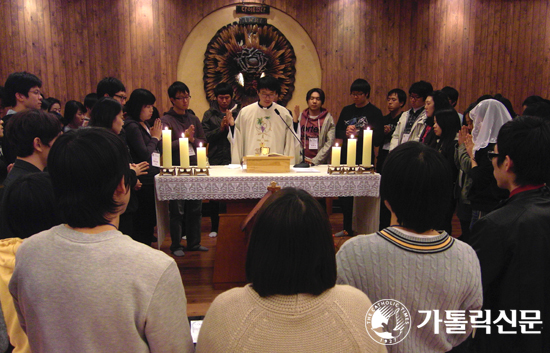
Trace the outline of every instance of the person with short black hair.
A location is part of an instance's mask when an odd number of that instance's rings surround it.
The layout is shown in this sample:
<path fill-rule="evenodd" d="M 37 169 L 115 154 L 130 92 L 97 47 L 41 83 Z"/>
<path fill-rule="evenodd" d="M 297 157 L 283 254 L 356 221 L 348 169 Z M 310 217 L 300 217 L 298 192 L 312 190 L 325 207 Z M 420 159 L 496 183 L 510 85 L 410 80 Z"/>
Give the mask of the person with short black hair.
<path fill-rule="evenodd" d="M 13 182 L 9 191 L 4 196 L 6 204 L 10 206 L 4 209 L 7 226 L 14 237 L 8 238 L 4 234 L 0 243 L 0 287 L 0 300 L 7 326 L 10 343 L 14 348 L 13 352 L 31 352 L 28 339 L 19 322 L 13 299 L 8 289 L 8 285 L 14 270 L 16 253 L 19 247 L 26 238 L 57 225 L 61 223 L 60 217 L 55 200 L 54 193 L 49 174 L 36 172 L 22 176 Z"/>
<path fill-rule="evenodd" d="M 208 160 L 210 165 L 227 165 L 231 163 L 231 145 L 227 138 L 229 127 L 229 120 L 235 119 L 238 115 L 240 111 L 240 104 L 233 101 L 234 92 L 232 87 L 229 83 L 223 82 L 217 85 L 214 89 L 215 100 L 210 102 L 210 109 L 204 113 L 202 121 L 202 126 L 208 142 Z M 216 237 L 218 232 L 219 222 L 220 202 L 215 200 L 209 200 L 209 207 L 211 222 L 211 228 L 210 237 Z"/>
<path fill-rule="evenodd" d="M 249 284 L 242 288 L 235 288 L 219 295 L 210 306 L 203 323 L 197 344 L 197 352 L 306 352 L 386 352 L 385 348 L 371 339 L 364 328 L 364 316 L 371 304 L 367 296 L 358 290 L 349 286 L 336 285 L 336 267 L 330 222 L 325 212 L 317 201 L 305 191 L 292 188 L 286 188 L 269 197 L 260 210 L 251 233 L 246 262 L 246 273 Z"/>
<path fill-rule="evenodd" d="M 173 107 L 161 118 L 162 125 L 172 130 L 172 151 L 173 165 L 180 165 L 180 156 L 179 139 L 183 137 L 188 137 L 190 160 L 190 165 L 197 165 L 197 160 L 196 149 L 201 146 L 206 146 L 206 137 L 200 121 L 189 108 L 189 105 L 191 97 L 189 87 L 184 83 L 176 80 L 168 89 L 168 94 Z M 179 257 L 184 256 L 183 246 L 180 243 L 184 234 L 187 239 L 186 251 L 208 251 L 208 248 L 201 245 L 202 200 L 171 200 L 169 203 L 171 244 L 170 249 L 173 255 Z"/>
<path fill-rule="evenodd" d="M 269 148 L 269 152 L 294 157 L 295 163 L 299 163 L 301 159 L 301 147 L 297 141 L 297 137 L 292 129 L 292 116 L 286 108 L 276 103 L 278 97 L 281 93 L 281 86 L 278 80 L 272 76 L 266 76 L 259 79 L 257 87 L 259 98 L 258 102 L 249 105 L 241 109 L 237 119 L 229 119 L 230 130 L 227 137 L 231 144 L 231 164 L 241 164 L 243 157 L 250 155 L 259 155 L 262 147 Z"/>
<path fill-rule="evenodd" d="M 403 112 L 403 108 L 406 103 L 407 97 L 405 92 L 398 88 L 396 88 L 389 91 L 386 98 L 388 105 L 389 114 L 383 117 L 384 133 L 384 138 L 382 146 L 379 150 L 377 161 L 376 169 L 379 173 L 382 169 L 383 164 L 389 152 L 392 135 Z"/>
<path fill-rule="evenodd" d="M 325 92 L 320 88 L 313 88 L 308 91 L 306 95 L 306 100 L 308 108 L 301 112 L 300 107 L 296 104 L 293 118 L 294 128 L 300 136 L 304 148 L 305 158 L 305 162 L 313 165 L 328 164 L 330 161 L 331 148 L 334 142 L 335 134 L 335 124 L 332 116 L 323 106 L 325 99 Z"/>
<path fill-rule="evenodd" d="M 407 97 L 405 92 L 398 88 L 396 88 L 389 91 L 387 95 L 387 99 L 389 114 L 383 117 L 384 133 L 384 140 L 378 154 L 376 166 L 376 170 L 379 174 L 383 167 L 384 162 L 388 155 L 392 137 L 398 122 L 403 112 L 403 108 L 406 103 Z M 384 204 L 382 200 L 380 200 L 380 208 L 379 229 L 382 230 L 390 225 L 391 214 Z"/>
<path fill-rule="evenodd" d="M 139 176 L 142 185 L 140 189 L 135 192 L 138 202 L 138 207 L 134 215 L 134 231 L 132 237 L 137 241 L 150 245 L 153 238 L 154 230 L 156 223 L 155 194 L 154 196 L 154 178 L 159 172 L 159 168 L 152 166 L 152 153 L 159 152 L 162 129 L 162 124 L 159 118 L 152 127 L 147 121 L 151 118 L 153 111 L 153 105 L 156 100 L 155 96 L 148 90 L 144 89 L 137 89 L 132 92 L 128 101 L 125 106 L 127 115 L 124 125 L 126 140 L 131 156 L 132 161 L 137 163 L 146 162 L 150 165 L 146 174 Z"/>
<path fill-rule="evenodd" d="M 6 136 L 8 144 L 11 146 L 17 157 L 13 166 L 4 183 L 4 190 L 7 190 L 12 182 L 21 176 L 33 172 L 41 172 L 46 168 L 48 155 L 53 144 L 61 132 L 61 123 L 53 114 L 47 113 L 39 109 L 30 109 L 13 115 L 6 127 Z"/>
<path fill-rule="evenodd" d="M 550 312 L 547 308 L 550 301 L 550 292 L 546 278 L 550 270 L 550 246 L 548 239 L 550 224 L 550 190 L 548 186 L 550 179 L 550 123 L 538 117 L 523 116 L 514 119 L 501 126 L 494 149 L 487 154 L 494 169 L 494 176 L 499 187 L 508 190 L 511 195 L 495 209 L 476 223 L 472 230 L 472 246 L 476 251 L 481 264 L 484 301 L 484 309 L 493 313 L 503 313 L 518 312 L 518 320 L 527 319 L 534 323 L 525 330 L 535 334 L 528 334 L 522 329 L 521 334 L 515 323 L 500 320 L 497 325 L 493 318 L 490 335 L 484 330 L 478 330 L 473 342 L 477 352 L 546 352 L 550 344 L 550 333 L 542 325 L 550 320 Z M 498 325 L 498 332 L 517 332 L 517 334 L 495 335 Z"/>
<path fill-rule="evenodd" d="M 13 115 L 27 109 L 40 109 L 43 97 L 41 93 L 42 82 L 36 75 L 26 72 L 16 72 L 9 75 L 4 86 L 4 105 L 11 107 L 3 118 L 4 127 L 6 127 L 9 121 Z M 2 140 L 2 151 L 7 165 L 14 163 L 17 156 L 12 147 Z"/>
<path fill-rule="evenodd" d="M 84 101 L 84 105 L 86 109 L 86 113 L 84 119 L 83 126 L 88 126 L 91 113 L 91 111 L 96 103 L 97 103 L 98 99 L 97 93 L 93 92 L 86 95 Z"/>
<path fill-rule="evenodd" d="M 403 304 L 410 312 L 410 332 L 407 338 L 395 345 L 388 346 L 388 352 L 447 352 L 467 339 L 472 330 L 472 323 L 467 323 L 462 334 L 449 333 L 442 322 L 438 322 L 431 318 L 425 328 L 419 328 L 427 317 L 418 310 L 439 310 L 442 314 L 448 310 L 479 310 L 482 304 L 481 275 L 476 254 L 470 246 L 454 238 L 444 231 L 438 232 L 436 228 L 447 211 L 452 195 L 453 182 L 450 169 L 443 156 L 434 149 L 418 142 L 411 141 L 400 145 L 390 152 L 383 167 L 380 188 L 381 196 L 391 212 L 391 226 L 374 234 L 358 236 L 345 242 L 337 254 L 338 283 L 351 285 L 367 293 L 374 302 L 390 298 Z M 434 334 L 433 327 L 438 328 L 440 334 Z"/>
<path fill-rule="evenodd" d="M 208 160 L 211 165 L 227 165 L 231 163 L 231 146 L 227 138 L 227 134 L 229 129 L 229 120 L 237 117 L 240 110 L 240 105 L 233 101 L 233 89 L 229 83 L 220 83 L 215 87 L 214 92 L 216 99 L 210 103 L 210 109 L 205 112 L 202 121 L 202 125 L 209 145 L 208 152 Z"/>
<path fill-rule="evenodd" d="M 454 87 L 448 86 L 446 86 L 441 89 L 442 92 L 446 94 L 453 109 L 457 109 L 456 107 L 459 96 L 459 92 Z M 464 119 L 463 115 L 459 112 L 457 110 L 457 113 L 460 119 L 461 123 L 463 123 Z"/>
<path fill-rule="evenodd" d="M 429 94 L 433 91 L 433 87 L 429 82 L 423 81 L 419 81 L 412 84 L 409 90 L 409 94 L 411 109 L 403 113 L 397 124 L 396 128 L 392 136 L 390 147 L 390 151 L 397 147 L 399 145 L 408 141 L 419 141 L 423 134 L 426 128 L 428 119 L 425 108 L 425 101 Z"/>
<path fill-rule="evenodd" d="M 97 95 L 98 99 L 105 97 L 110 97 L 116 100 L 121 104 L 125 104 L 127 99 L 126 90 L 125 86 L 119 79 L 112 77 L 104 77 L 98 84 L 96 90 Z"/>
<path fill-rule="evenodd" d="M 363 152 L 363 138 L 364 134 L 363 130 L 369 128 L 373 131 L 371 156 L 375 158 L 378 153 L 379 146 L 383 143 L 384 136 L 383 119 L 382 113 L 380 109 L 370 102 L 370 97 L 371 85 L 364 79 L 357 79 L 350 85 L 350 95 L 354 103 L 343 108 L 336 124 L 334 142 L 341 146 L 341 162 L 353 165 L 358 165 L 362 164 Z M 353 214 L 354 197 L 340 197 L 339 202 L 342 209 L 343 217 L 343 231 L 336 233 L 336 236 L 354 235 L 352 214 Z M 353 136 L 357 140 L 356 153 L 356 161 L 347 161 L 347 153 L 348 139 Z M 368 163 L 375 164 L 375 159 L 367 162 Z"/>
<path fill-rule="evenodd" d="M 59 137 L 52 149 L 48 161 L 49 169 L 58 207 L 65 223 L 28 238 L 18 249 L 15 269 L 9 287 L 17 309 L 21 325 L 28 335 L 33 352 L 112 352 L 192 352 L 193 348 L 186 309 L 186 298 L 179 271 L 175 261 L 163 253 L 134 241 L 117 230 L 120 215 L 124 212 L 129 199 L 128 176 L 130 172 L 126 146 L 120 138 L 106 129 L 89 128 L 72 131 Z"/>
<path fill-rule="evenodd" d="M 64 111 L 63 123 L 65 124 L 63 131 L 66 132 L 77 129 L 83 126 L 84 118 L 86 113 L 86 109 L 82 103 L 75 100 L 71 100 L 66 103 Z"/>
<path fill-rule="evenodd" d="M 7 115 L 14 114 L 25 109 L 40 109 L 41 105 L 42 97 L 40 89 L 42 86 L 42 82 L 36 75 L 26 72 L 16 72 L 9 75 L 4 85 L 5 94 L 4 95 L 5 105 L 12 107 L 8 112 Z"/>
<path fill-rule="evenodd" d="M 7 105 L 4 97 L 5 91 L 3 86 L 0 86 L 0 119 L 4 117 L 7 111 L 6 108 L 8 107 Z"/>
<path fill-rule="evenodd" d="M 523 112 L 524 117 L 525 116 L 535 116 L 540 117 L 544 119 L 550 120 L 550 101 L 546 100 L 544 100 L 539 102 L 530 104 L 526 106 Z"/>

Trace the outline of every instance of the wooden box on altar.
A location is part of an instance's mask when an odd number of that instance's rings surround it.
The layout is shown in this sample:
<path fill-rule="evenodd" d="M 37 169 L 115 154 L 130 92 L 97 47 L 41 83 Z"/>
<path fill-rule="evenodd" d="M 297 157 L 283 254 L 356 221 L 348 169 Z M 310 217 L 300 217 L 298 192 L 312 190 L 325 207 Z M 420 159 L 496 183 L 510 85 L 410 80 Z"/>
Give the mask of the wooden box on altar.
<path fill-rule="evenodd" d="M 290 171 L 290 162 L 293 157 L 285 156 L 245 156 L 244 159 L 247 166 L 247 172 L 262 173 L 285 173 Z"/>

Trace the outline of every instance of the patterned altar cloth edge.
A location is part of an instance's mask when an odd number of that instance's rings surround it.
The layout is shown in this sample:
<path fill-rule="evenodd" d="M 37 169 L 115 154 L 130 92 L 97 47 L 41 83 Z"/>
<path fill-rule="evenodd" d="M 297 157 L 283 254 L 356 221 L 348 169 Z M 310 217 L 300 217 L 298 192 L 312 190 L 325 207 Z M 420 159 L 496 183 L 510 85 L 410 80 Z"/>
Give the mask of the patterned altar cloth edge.
<path fill-rule="evenodd" d="M 215 166 L 210 168 L 211 176 L 155 176 L 156 193 L 159 201 L 176 200 L 225 199 L 229 200 L 244 199 L 261 199 L 267 191 L 267 186 L 273 181 L 282 187 L 293 187 L 303 189 L 316 197 L 360 196 L 379 197 L 380 174 L 338 175 L 327 175 L 327 166 L 315 166 L 321 173 L 281 173 L 249 174 L 245 171 L 231 169 L 221 166 Z"/>

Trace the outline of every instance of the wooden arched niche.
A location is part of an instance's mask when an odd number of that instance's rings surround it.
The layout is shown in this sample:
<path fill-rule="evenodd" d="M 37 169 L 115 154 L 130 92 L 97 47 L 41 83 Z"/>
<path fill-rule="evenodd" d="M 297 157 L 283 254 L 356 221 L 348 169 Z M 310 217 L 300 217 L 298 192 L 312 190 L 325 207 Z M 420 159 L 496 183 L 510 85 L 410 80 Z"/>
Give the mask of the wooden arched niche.
<path fill-rule="evenodd" d="M 190 106 L 201 120 L 205 111 L 209 109 L 209 105 L 204 87 L 203 72 L 206 48 L 219 29 L 234 22 L 238 22 L 241 15 L 236 15 L 235 6 L 228 6 L 213 12 L 201 20 L 190 33 L 184 44 L 179 57 L 177 71 L 177 79 L 186 83 L 189 87 L 193 97 Z M 294 90 L 287 106 L 291 111 L 297 103 L 303 110 L 306 106 L 305 98 L 308 90 L 314 87 L 321 87 L 322 77 L 322 72 L 319 57 L 315 47 L 309 36 L 302 26 L 291 17 L 279 10 L 271 8 L 271 13 L 262 17 L 267 18 L 268 23 L 278 29 L 286 38 L 291 45 L 296 56 Z"/>

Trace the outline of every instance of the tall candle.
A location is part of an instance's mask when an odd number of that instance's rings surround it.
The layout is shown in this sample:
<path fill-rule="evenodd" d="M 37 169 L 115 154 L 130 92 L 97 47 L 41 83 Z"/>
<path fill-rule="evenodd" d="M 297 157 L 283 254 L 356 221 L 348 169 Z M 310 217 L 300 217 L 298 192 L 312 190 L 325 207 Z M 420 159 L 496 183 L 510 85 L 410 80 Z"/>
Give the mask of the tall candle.
<path fill-rule="evenodd" d="M 163 167 L 166 168 L 172 168 L 172 147 L 171 145 L 172 141 L 171 134 L 171 130 L 169 130 L 167 126 L 162 132 L 162 136 L 163 158 Z"/>
<path fill-rule="evenodd" d="M 180 158 L 180 166 L 183 168 L 187 168 L 190 166 L 189 155 L 189 149 L 188 138 L 184 137 L 183 133 L 181 138 L 179 138 Z"/>
<path fill-rule="evenodd" d="M 356 140 L 352 134 L 348 140 L 347 157 L 347 166 L 355 166 L 356 164 L 356 156 L 357 138 Z"/>
<path fill-rule="evenodd" d="M 363 131 L 364 134 L 363 139 L 363 156 L 362 165 L 367 167 L 372 165 L 372 139 L 373 131 L 368 127 L 367 129 Z"/>
<path fill-rule="evenodd" d="M 338 143 L 336 143 L 334 147 L 332 147 L 331 165 L 334 166 L 340 166 L 341 152 L 341 147 L 338 146 Z"/>
<path fill-rule="evenodd" d="M 204 147 L 202 147 L 202 143 L 200 143 L 200 147 L 197 148 L 197 167 L 202 168 L 206 168 L 206 148 Z"/>

